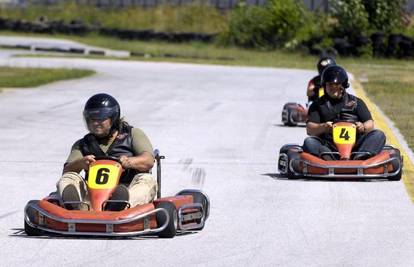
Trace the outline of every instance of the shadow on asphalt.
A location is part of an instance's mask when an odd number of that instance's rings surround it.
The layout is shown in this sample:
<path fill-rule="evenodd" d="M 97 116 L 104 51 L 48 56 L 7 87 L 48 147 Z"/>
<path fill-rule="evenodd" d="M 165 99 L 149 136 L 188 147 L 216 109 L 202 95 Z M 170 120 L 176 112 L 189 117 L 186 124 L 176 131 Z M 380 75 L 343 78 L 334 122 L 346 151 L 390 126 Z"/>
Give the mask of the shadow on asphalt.
<path fill-rule="evenodd" d="M 306 124 L 301 124 L 294 126 L 288 126 L 281 123 L 279 124 L 273 124 L 274 127 L 278 127 L 289 128 L 294 128 L 296 127 L 301 128 L 305 128 L 306 126 Z"/>
<path fill-rule="evenodd" d="M 81 239 L 90 240 L 147 240 L 162 239 L 155 235 L 145 235 L 133 237 L 120 237 L 122 236 L 115 237 L 95 236 L 69 235 L 61 235 L 50 233 L 46 235 L 40 236 L 29 236 L 25 234 L 24 228 L 13 228 L 9 230 L 15 231 L 11 235 L 10 233 L 9 237 L 21 238 L 34 239 L 66 239 L 77 240 Z M 188 231 L 182 232 L 177 233 L 175 238 L 182 236 L 192 235 L 197 233 L 199 231 Z"/>
<path fill-rule="evenodd" d="M 275 180 L 282 181 L 290 181 L 311 182 L 393 182 L 386 179 L 363 179 L 343 178 L 307 178 L 303 177 L 293 178 L 288 178 L 285 176 L 279 173 L 264 173 L 263 176 L 267 176 Z"/>

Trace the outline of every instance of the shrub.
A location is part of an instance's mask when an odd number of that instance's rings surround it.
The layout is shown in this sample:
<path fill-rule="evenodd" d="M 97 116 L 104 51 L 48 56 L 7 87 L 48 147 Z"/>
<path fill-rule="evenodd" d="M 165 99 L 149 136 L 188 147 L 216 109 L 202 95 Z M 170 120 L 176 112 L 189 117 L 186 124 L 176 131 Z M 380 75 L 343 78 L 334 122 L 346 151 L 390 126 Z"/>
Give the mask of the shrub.
<path fill-rule="evenodd" d="M 403 26 L 403 12 L 402 7 L 406 0 L 361 0 L 368 14 L 368 19 L 372 30 L 377 31 L 382 31 L 388 33 L 395 31 L 401 30 Z"/>
<path fill-rule="evenodd" d="M 262 7 L 254 6 L 247 6 L 244 2 L 240 2 L 238 6 L 231 12 L 230 19 L 227 31 L 222 36 L 226 43 L 239 45 L 245 47 L 268 48 L 278 48 L 283 47 L 290 41 L 294 41 L 297 34 L 306 21 L 307 13 L 303 6 L 299 1 L 293 0 L 269 0 L 266 5 Z"/>
<path fill-rule="evenodd" d="M 364 34 L 368 32 L 369 26 L 368 14 L 361 0 L 340 0 L 332 2 L 332 12 L 333 16 L 337 19 L 337 24 L 335 25 L 333 35 L 337 37 L 349 36 L 353 37 L 359 34 Z"/>

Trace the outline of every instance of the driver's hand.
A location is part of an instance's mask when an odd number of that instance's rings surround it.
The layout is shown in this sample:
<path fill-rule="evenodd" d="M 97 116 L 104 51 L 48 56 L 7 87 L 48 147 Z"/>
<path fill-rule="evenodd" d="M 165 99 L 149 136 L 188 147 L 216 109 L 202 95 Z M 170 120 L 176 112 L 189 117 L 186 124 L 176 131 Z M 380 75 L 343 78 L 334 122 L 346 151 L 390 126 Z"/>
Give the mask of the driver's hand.
<path fill-rule="evenodd" d="M 86 155 L 88 156 L 84 156 L 81 160 L 80 158 L 82 169 L 87 170 L 89 169 L 89 166 L 91 163 L 96 161 L 94 155 Z"/>
<path fill-rule="evenodd" d="M 129 158 L 127 156 L 123 155 L 119 158 L 119 159 L 123 168 L 126 169 L 131 168 L 131 164 Z"/>
<path fill-rule="evenodd" d="M 307 89 L 307 95 L 309 96 L 313 96 L 314 94 L 314 90 L 315 86 L 313 83 L 309 85 Z"/>
<path fill-rule="evenodd" d="M 361 122 L 357 122 L 355 123 L 357 131 L 360 133 L 364 133 L 365 129 L 365 127 L 363 123 Z"/>
<path fill-rule="evenodd" d="M 332 132 L 333 126 L 333 122 L 329 121 L 322 124 L 322 126 L 323 126 L 326 133 L 328 133 Z"/>

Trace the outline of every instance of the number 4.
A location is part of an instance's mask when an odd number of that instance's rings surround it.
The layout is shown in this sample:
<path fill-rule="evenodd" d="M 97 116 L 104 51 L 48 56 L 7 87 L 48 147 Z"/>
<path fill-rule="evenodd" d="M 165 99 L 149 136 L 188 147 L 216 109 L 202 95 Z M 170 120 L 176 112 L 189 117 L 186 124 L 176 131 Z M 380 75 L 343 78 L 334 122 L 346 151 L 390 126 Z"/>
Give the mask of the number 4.
<path fill-rule="evenodd" d="M 341 132 L 339 137 L 345 139 L 345 140 L 349 140 L 350 138 L 348 131 L 344 128 L 343 129 L 342 127 Z"/>

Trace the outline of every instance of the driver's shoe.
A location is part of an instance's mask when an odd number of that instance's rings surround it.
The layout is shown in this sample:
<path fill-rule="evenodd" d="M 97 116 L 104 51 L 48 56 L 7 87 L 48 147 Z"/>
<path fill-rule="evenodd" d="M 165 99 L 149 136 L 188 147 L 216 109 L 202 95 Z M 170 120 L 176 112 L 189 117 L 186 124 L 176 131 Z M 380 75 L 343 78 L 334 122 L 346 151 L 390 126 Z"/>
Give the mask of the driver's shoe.
<path fill-rule="evenodd" d="M 367 154 L 358 154 L 354 156 L 353 159 L 354 160 L 365 160 L 369 158 L 371 156 Z"/>
<path fill-rule="evenodd" d="M 116 188 L 108 202 L 105 208 L 105 210 L 114 211 L 119 211 L 123 210 L 128 206 L 129 202 L 129 191 L 128 187 L 122 184 L 121 184 L 116 187 Z M 118 202 L 111 202 L 112 200 L 115 201 L 120 201 Z"/>
<path fill-rule="evenodd" d="M 330 161 L 334 160 L 334 157 L 332 155 L 328 154 L 325 154 L 321 156 L 322 159 L 326 161 Z"/>
<path fill-rule="evenodd" d="M 79 210 L 81 209 L 81 205 L 80 203 L 81 199 L 78 191 L 74 185 L 70 184 L 63 189 L 62 194 L 62 200 L 64 205 L 66 209 L 71 210 Z M 78 203 L 69 203 L 65 204 L 65 202 L 80 202 Z"/>

